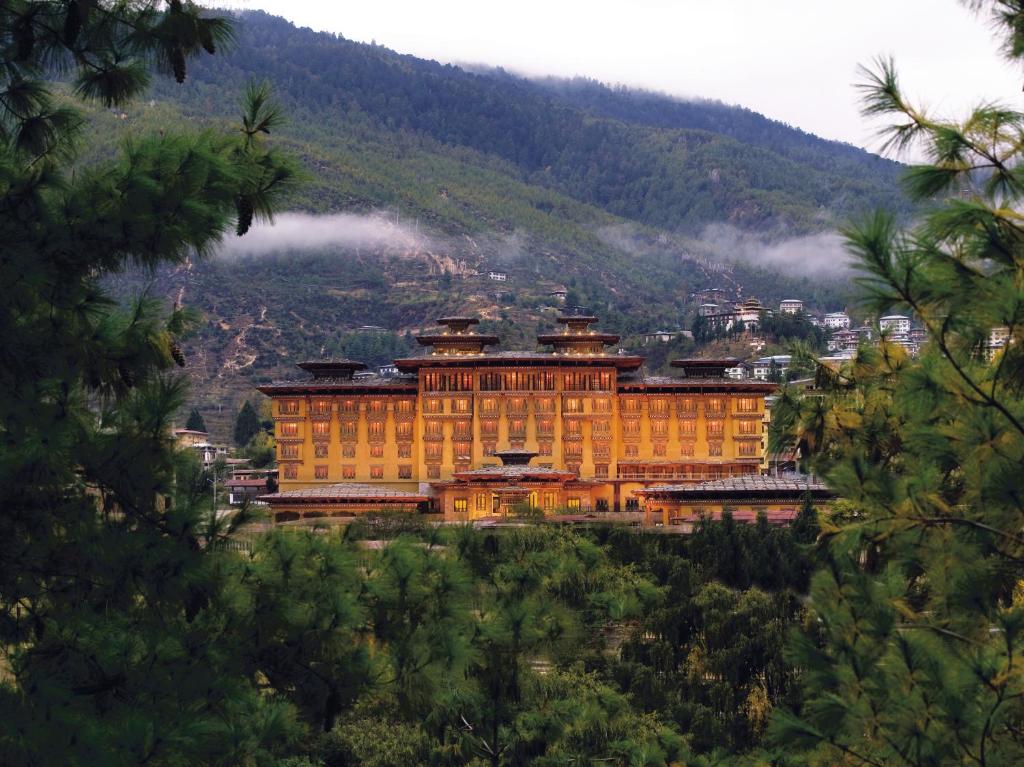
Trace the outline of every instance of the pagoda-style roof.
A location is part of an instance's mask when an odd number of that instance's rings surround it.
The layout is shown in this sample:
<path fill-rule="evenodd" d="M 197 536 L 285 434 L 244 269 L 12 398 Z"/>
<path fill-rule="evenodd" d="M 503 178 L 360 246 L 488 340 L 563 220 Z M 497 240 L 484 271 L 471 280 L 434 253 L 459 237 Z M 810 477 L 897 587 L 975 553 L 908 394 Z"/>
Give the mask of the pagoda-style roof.
<path fill-rule="evenodd" d="M 738 500 L 749 499 L 764 500 L 768 499 L 797 500 L 809 493 L 815 499 L 826 499 L 835 497 L 834 493 L 820 481 L 810 476 L 792 475 L 779 477 L 753 474 L 737 476 L 695 484 L 671 484 L 655 485 L 637 490 L 638 494 L 648 497 L 682 500 Z"/>
<path fill-rule="evenodd" d="M 331 484 L 293 490 L 287 490 L 259 496 L 259 500 L 270 503 L 274 506 L 312 504 L 370 504 L 374 503 L 391 504 L 414 504 L 427 501 L 427 496 L 411 492 L 378 485 L 351 482 Z"/>
<path fill-rule="evenodd" d="M 477 334 L 471 327 L 479 323 L 478 319 L 470 317 L 451 316 L 439 318 L 436 323 L 444 328 L 440 333 L 427 333 L 416 336 L 419 345 L 433 347 L 434 354 L 445 355 L 456 355 L 479 354 L 483 353 L 484 347 L 499 344 L 499 336 L 486 334 Z"/>
<path fill-rule="evenodd" d="M 538 343 L 552 346 L 555 352 L 602 353 L 603 347 L 618 343 L 620 338 L 617 334 L 603 333 L 590 329 L 591 325 L 597 322 L 597 317 L 588 313 L 577 313 L 558 316 L 557 321 L 565 326 L 561 332 L 541 334 L 537 337 Z"/>
<path fill-rule="evenodd" d="M 456 367 L 461 366 L 484 367 L 497 367 L 586 366 L 591 367 L 612 366 L 622 370 L 638 370 L 645 360 L 641 356 L 610 353 L 565 353 L 518 351 L 504 351 L 500 352 L 482 352 L 478 354 L 435 354 L 397 359 L 393 362 L 401 372 L 413 372 L 425 367 Z"/>
<path fill-rule="evenodd" d="M 314 380 L 351 380 L 356 371 L 364 370 L 368 367 L 362 362 L 346 359 L 337 360 L 317 360 L 298 363 L 298 367 L 312 374 Z"/>
<path fill-rule="evenodd" d="M 690 358 L 673 360 L 670 365 L 675 368 L 682 368 L 684 377 L 691 378 L 724 378 L 726 370 L 740 365 L 743 361 L 734 357 L 726 357 L 724 358 Z"/>

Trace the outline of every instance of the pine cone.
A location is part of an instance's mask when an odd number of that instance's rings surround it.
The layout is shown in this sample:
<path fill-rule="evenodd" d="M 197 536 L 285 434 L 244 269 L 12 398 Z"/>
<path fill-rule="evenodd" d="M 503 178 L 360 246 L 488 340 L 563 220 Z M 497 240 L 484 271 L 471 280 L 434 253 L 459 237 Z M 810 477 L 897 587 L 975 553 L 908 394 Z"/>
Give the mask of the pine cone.
<path fill-rule="evenodd" d="M 238 220 L 236 231 L 237 236 L 242 236 L 247 233 L 251 226 L 254 214 L 254 207 L 250 198 L 243 195 L 238 198 L 236 205 Z"/>
<path fill-rule="evenodd" d="M 182 349 L 176 341 L 171 341 L 170 346 L 170 352 L 171 356 L 179 367 L 185 367 L 186 363 L 185 355 L 183 353 Z"/>
<path fill-rule="evenodd" d="M 171 62 L 174 75 L 176 80 L 179 84 L 184 82 L 186 78 L 186 64 L 184 52 L 181 46 L 175 46 L 171 53 Z"/>

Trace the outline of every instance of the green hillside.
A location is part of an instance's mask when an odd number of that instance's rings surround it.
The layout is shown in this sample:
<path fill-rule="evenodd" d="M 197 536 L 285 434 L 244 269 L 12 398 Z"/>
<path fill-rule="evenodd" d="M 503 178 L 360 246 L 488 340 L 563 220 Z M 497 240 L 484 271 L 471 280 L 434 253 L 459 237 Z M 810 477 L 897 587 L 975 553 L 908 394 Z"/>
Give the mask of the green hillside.
<path fill-rule="evenodd" d="M 97 111 L 93 121 L 100 150 L 134 132 L 184 122 L 198 126 L 231 119 L 245 84 L 254 77 L 269 80 L 290 121 L 273 140 L 299 158 L 308 176 L 291 198 L 295 211 L 367 217 L 339 220 L 337 239 L 309 248 L 299 236 L 265 253 L 256 230 L 222 255 L 157 275 L 126 275 L 117 285 L 122 296 L 143 289 L 170 297 L 182 296 L 207 318 L 187 350 L 197 403 L 220 432 L 219 409 L 230 413 L 256 382 L 290 373 L 292 363 L 310 355 L 349 354 L 379 365 L 409 345 L 409 333 L 445 312 L 472 312 L 488 320 L 509 345 L 529 345 L 538 326 L 550 323 L 561 305 L 547 294 L 558 286 L 570 289 L 570 301 L 588 305 L 631 346 L 638 347 L 645 332 L 689 326 L 694 314 L 693 290 L 720 285 L 734 297 L 754 294 L 767 303 L 797 295 L 813 306 L 837 308 L 846 302 L 843 283 L 730 263 L 729 254 L 700 238 L 705 226 L 722 223 L 774 239 L 829 230 L 838 222 L 878 205 L 898 206 L 897 165 L 852 148 L 813 137 L 741 109 L 710 103 L 687 104 L 651 94 L 615 91 L 593 83 L 530 82 L 499 71 L 477 74 L 292 26 L 260 12 L 240 17 L 236 47 L 228 56 L 198 61 L 184 87 L 161 82 L 149 98 L 122 112 Z M 391 233 L 368 243 L 353 243 L 346 228 L 354 222 Z M 506 283 L 487 280 L 490 268 L 508 272 Z M 359 332 L 362 325 L 380 326 L 381 332 Z"/>

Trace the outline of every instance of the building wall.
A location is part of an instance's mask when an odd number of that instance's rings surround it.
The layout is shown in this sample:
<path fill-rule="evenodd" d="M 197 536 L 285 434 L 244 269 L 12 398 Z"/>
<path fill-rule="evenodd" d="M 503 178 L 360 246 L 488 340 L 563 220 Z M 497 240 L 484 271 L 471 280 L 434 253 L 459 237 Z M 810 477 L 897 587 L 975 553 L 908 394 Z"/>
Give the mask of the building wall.
<path fill-rule="evenodd" d="M 428 482 L 450 479 L 455 471 L 496 463 L 490 452 L 516 447 L 541 453 L 532 463 L 576 470 L 583 479 L 611 480 L 593 498 L 606 498 L 610 507 L 623 506 L 633 490 L 651 481 L 697 481 L 760 468 L 763 460 L 764 395 L 759 393 L 619 392 L 615 368 L 572 368 L 452 367 L 421 370 L 417 393 L 273 395 L 281 491 L 344 481 L 379 483 L 405 490 L 424 491 Z"/>

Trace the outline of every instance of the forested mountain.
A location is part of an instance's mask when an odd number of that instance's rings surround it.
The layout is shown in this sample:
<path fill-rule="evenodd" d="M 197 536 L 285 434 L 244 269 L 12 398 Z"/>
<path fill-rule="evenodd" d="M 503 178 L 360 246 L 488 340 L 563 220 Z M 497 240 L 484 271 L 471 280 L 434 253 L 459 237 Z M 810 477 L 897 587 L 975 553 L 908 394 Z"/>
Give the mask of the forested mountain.
<path fill-rule="evenodd" d="M 852 147 L 820 139 L 743 109 L 705 102 L 684 102 L 653 94 L 609 89 L 593 82 L 533 82 L 500 72 L 477 73 L 290 25 L 286 20 L 251 11 L 239 19 L 237 47 L 227 56 L 206 60 L 196 67 L 184 92 L 164 85 L 186 103 L 216 112 L 231 102 L 218 96 L 236 91 L 251 78 L 267 79 L 296 115 L 367 125 L 379 130 L 407 132 L 452 147 L 464 147 L 507 162 L 523 180 L 561 192 L 624 217 L 652 225 L 694 233 L 707 223 L 728 221 L 750 228 L 807 231 L 820 229 L 824 223 L 877 205 L 900 206 L 894 183 L 899 166 Z"/>
<path fill-rule="evenodd" d="M 303 29 L 259 11 L 238 17 L 235 42 L 229 54 L 197 60 L 183 86 L 159 80 L 147 99 L 123 110 L 94 112 L 98 149 L 131 133 L 187 121 L 199 127 L 235 119 L 239 94 L 252 80 L 268 82 L 289 119 L 270 138 L 301 161 L 307 177 L 291 194 L 291 209 L 314 214 L 346 214 L 346 219 L 330 219 L 338 234 L 311 245 L 299 223 L 268 252 L 258 230 L 231 244 L 230 253 L 153 275 L 126 275 L 118 291 L 183 297 L 207 319 L 187 350 L 196 400 L 215 433 L 224 427 L 217 408 L 231 412 L 257 381 L 284 375 L 300 357 L 347 353 L 378 365 L 408 344 L 408 333 L 451 311 L 476 313 L 490 323 L 507 345 L 530 345 L 538 325 L 549 324 L 561 305 L 548 294 L 556 288 L 569 288 L 569 302 L 588 305 L 634 349 L 650 331 L 690 326 L 695 289 L 722 286 L 730 298 L 754 295 L 768 304 L 798 296 L 814 308 L 842 308 L 849 284 L 821 278 L 795 263 L 792 272 L 730 261 L 732 244 L 708 236 L 710 224 L 775 243 L 824 231 L 877 206 L 904 209 L 896 181 L 900 166 L 852 147 L 823 140 L 740 108 L 605 87 L 591 81 L 526 80 L 500 70 L 470 71 Z M 507 282 L 491 282 L 485 274 L 495 268 L 507 273 Z M 364 325 L 380 326 L 371 339 L 357 329 Z"/>

